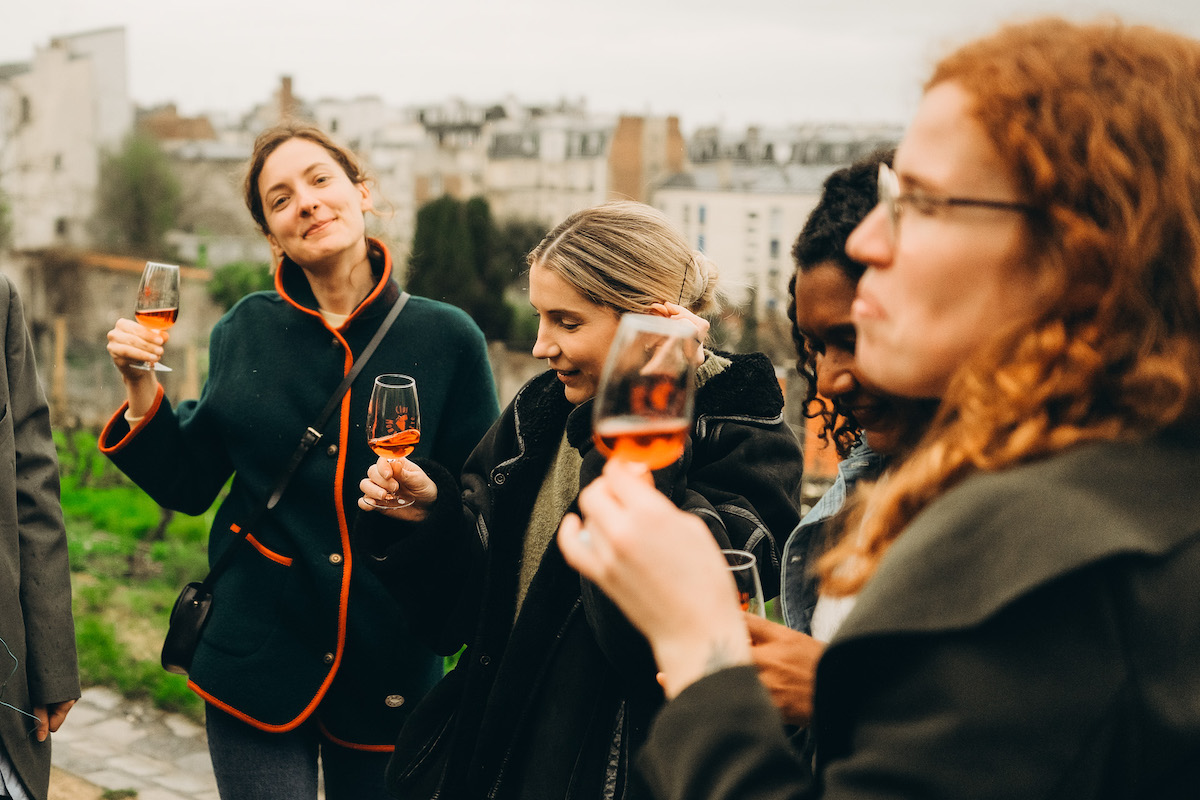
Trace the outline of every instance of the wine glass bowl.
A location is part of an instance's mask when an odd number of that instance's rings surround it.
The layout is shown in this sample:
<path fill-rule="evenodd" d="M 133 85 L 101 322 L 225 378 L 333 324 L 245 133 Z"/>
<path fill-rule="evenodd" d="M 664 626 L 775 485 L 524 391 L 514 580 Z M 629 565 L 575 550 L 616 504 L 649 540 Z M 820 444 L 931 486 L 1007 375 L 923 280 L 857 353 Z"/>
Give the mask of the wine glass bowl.
<path fill-rule="evenodd" d="M 755 555 L 747 551 L 734 549 L 724 549 L 722 551 L 737 588 L 738 600 L 742 610 L 766 618 L 766 607 Z"/>
<path fill-rule="evenodd" d="M 369 403 L 367 429 L 368 445 L 376 454 L 392 463 L 411 454 L 420 441 L 420 416 L 415 379 L 407 375 L 395 374 L 383 374 L 376 377 Z M 391 493 L 382 500 L 364 498 L 368 505 L 378 508 L 401 508 L 412 504 L 414 500 Z"/>
<path fill-rule="evenodd" d="M 679 459 L 683 454 L 691 422 L 694 387 L 694 356 L 699 345 L 694 327 L 685 322 L 652 315 L 623 314 L 602 372 L 593 411 L 593 433 L 597 447 L 606 457 L 641 463 L 651 469 L 660 469 Z"/>
<path fill-rule="evenodd" d="M 180 294 L 180 271 L 178 266 L 156 262 L 147 262 L 140 281 L 134 315 L 137 322 L 147 328 L 158 331 L 165 331 L 174 325 L 178 314 Z M 131 366 L 138 369 L 168 372 L 173 370 L 159 362 L 144 362 L 133 362 Z"/>

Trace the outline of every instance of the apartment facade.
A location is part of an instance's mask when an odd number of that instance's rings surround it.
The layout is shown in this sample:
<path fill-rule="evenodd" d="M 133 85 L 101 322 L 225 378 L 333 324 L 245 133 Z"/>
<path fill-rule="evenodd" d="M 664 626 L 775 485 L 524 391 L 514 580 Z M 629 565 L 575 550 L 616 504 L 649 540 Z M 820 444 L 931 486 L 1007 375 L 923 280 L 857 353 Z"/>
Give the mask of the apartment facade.
<path fill-rule="evenodd" d="M 727 302 L 740 306 L 754 298 L 758 315 L 786 314 L 787 288 L 793 267 L 790 251 L 798 233 L 820 197 L 823 183 L 830 173 L 879 148 L 895 146 L 903 132 L 895 126 L 808 125 L 774 129 L 749 128 L 736 133 L 701 127 L 688 141 L 688 167 L 657 185 L 650 201 L 667 215 L 684 233 L 693 246 L 716 263 L 721 272 L 721 282 Z"/>
<path fill-rule="evenodd" d="M 31 62 L 0 66 L 0 183 L 11 209 L 13 249 L 22 250 L 85 246 L 89 240 L 88 226 L 94 210 L 102 153 L 117 149 L 133 123 L 133 107 L 128 95 L 124 29 L 118 27 L 53 38 L 48 45 L 37 49 Z"/>

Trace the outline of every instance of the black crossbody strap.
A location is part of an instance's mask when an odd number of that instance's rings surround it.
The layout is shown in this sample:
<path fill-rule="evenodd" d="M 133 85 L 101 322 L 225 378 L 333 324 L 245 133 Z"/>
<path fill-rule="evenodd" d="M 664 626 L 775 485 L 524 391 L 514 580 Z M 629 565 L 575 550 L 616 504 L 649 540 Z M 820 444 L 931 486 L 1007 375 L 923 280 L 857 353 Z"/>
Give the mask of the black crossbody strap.
<path fill-rule="evenodd" d="M 344 395 L 367 362 L 409 299 L 409 293 L 402 291 L 398 298 L 368 344 L 333 393 L 315 422 L 306 429 L 291 457 L 287 466 L 278 477 L 267 501 L 257 507 L 250 519 L 240 527 L 239 537 L 227 545 L 202 583 L 209 589 L 218 576 L 230 563 L 239 543 L 245 539 L 268 511 L 275 507 L 282 496 L 293 474 L 306 454 L 323 436 L 321 431 L 341 402 Z"/>

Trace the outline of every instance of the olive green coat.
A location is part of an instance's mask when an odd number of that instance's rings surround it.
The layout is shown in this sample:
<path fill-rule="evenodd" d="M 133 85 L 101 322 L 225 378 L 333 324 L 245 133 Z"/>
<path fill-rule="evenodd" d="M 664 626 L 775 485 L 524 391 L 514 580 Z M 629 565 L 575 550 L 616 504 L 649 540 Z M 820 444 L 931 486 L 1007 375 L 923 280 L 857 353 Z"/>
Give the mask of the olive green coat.
<path fill-rule="evenodd" d="M 0 413 L 0 637 L 13 656 L 0 647 L 0 700 L 31 714 L 34 705 L 49 705 L 80 697 L 76 657 L 67 546 L 60 503 L 59 477 L 46 400 L 37 377 L 32 345 L 25 326 L 21 302 L 10 282 L 0 275 L 0 329 L 5 333 L 4 346 L 0 354 Z M 50 739 L 40 744 L 32 734 L 33 720 L 9 707 L 0 707 L 0 743 L 32 796 L 38 800 L 47 797 L 51 755 Z"/>
<path fill-rule="evenodd" d="M 816 777 L 806 787 L 805 768 L 790 751 L 773 709 L 749 668 L 722 671 L 688 688 L 659 716 L 643 762 L 661 798 L 971 798 L 975 799 L 1092 798 L 1167 800 L 1197 797 L 1200 785 L 1200 446 L 1193 432 L 1145 442 L 1083 445 L 1048 460 L 970 479 L 937 500 L 896 540 L 818 665 L 815 695 Z"/>

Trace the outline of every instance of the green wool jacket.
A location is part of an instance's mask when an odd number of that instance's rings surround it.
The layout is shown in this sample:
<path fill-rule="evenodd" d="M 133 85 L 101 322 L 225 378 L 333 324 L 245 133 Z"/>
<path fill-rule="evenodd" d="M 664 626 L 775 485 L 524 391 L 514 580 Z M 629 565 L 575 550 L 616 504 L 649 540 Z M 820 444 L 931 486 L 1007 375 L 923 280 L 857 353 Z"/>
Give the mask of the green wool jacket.
<path fill-rule="evenodd" d="M 423 436 L 413 456 L 433 459 L 455 473 L 499 413 L 484 337 L 470 318 L 454 306 L 413 296 L 347 393 L 314 447 L 296 470 L 280 502 L 238 547 L 242 550 L 215 583 L 213 609 L 192 665 L 189 685 L 208 702 L 265 731 L 289 731 L 314 716 L 331 741 L 364 749 L 388 750 L 408 712 L 441 675 L 441 659 L 411 635 L 410 622 L 374 574 L 357 561 L 349 540 L 357 515 L 358 483 L 376 458 L 366 445 L 367 406 L 376 374 L 405 373 L 417 379 Z M 236 538 L 235 531 L 265 499 L 296 446 L 399 296 L 387 250 L 372 240 L 371 259 L 379 281 L 340 329 L 331 329 L 321 317 L 304 271 L 285 257 L 275 275 L 276 291 L 247 295 L 218 322 L 211 333 L 209 374 L 200 398 L 173 409 L 160 390 L 153 409 L 130 431 L 121 407 L 102 432 L 100 447 L 114 463 L 161 505 L 189 514 L 205 513 L 232 475 L 229 493 L 216 512 L 209 543 L 210 564 Z"/>
<path fill-rule="evenodd" d="M 766 800 L 803 797 L 1010 800 L 1053 798 L 1176 800 L 1195 798 L 1200 787 L 1200 438 L 1194 430 L 1139 443 L 1101 443 L 1078 446 L 1046 460 L 968 479 L 927 507 L 892 545 L 818 664 L 814 695 L 815 780 L 787 744 L 779 719 L 751 666 L 724 670 L 695 683 L 669 704 L 656 722 L 642 764 L 659 798 Z"/>

